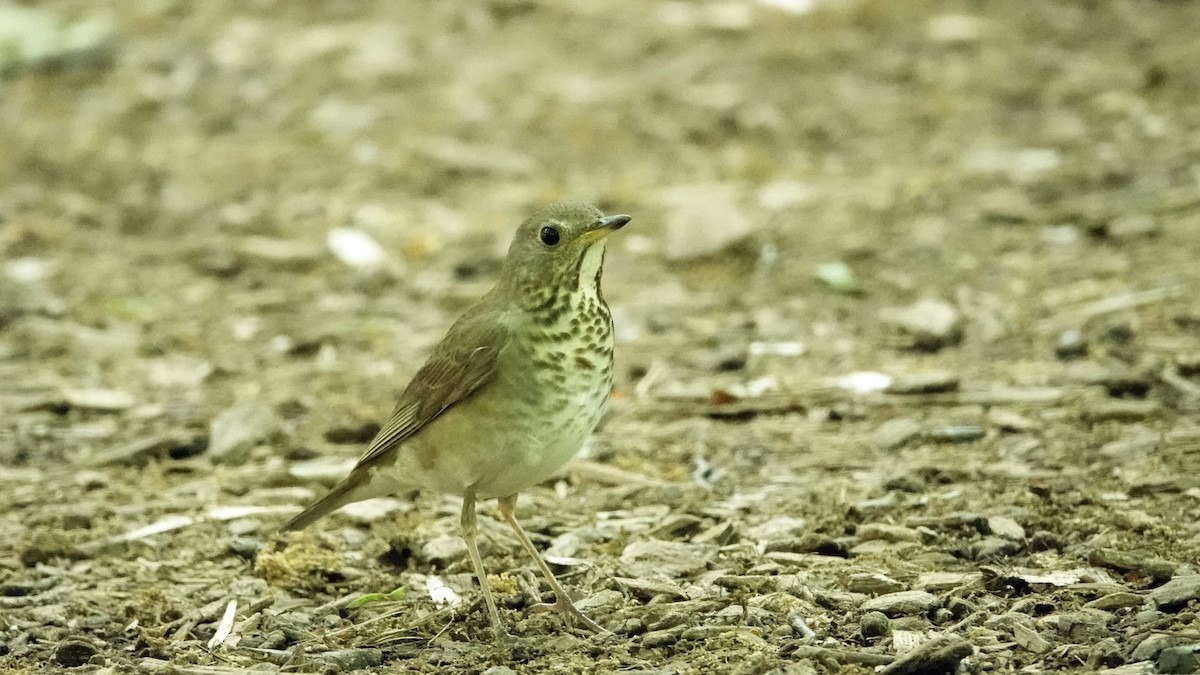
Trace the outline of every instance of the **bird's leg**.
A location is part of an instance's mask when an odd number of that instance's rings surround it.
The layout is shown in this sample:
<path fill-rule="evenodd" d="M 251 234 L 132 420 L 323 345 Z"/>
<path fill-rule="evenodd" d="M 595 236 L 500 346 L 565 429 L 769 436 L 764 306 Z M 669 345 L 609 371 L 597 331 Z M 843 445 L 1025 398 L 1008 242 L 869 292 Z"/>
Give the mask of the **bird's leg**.
<path fill-rule="evenodd" d="M 526 551 L 533 557 L 556 597 L 556 601 L 552 604 L 544 604 L 534 607 L 532 611 L 551 611 L 568 614 L 574 617 L 592 631 L 603 634 L 610 633 L 582 613 L 573 603 L 566 592 L 556 579 L 549 567 L 515 517 L 514 512 L 517 494 L 499 498 L 499 509 L 503 518 L 513 529 Z"/>
<path fill-rule="evenodd" d="M 502 639 L 508 636 L 501 622 L 489 585 L 477 544 L 477 531 L 475 501 L 475 493 L 474 489 L 469 489 L 464 496 L 461 517 L 462 534 L 477 577 L 481 587 L 496 637 Z"/>

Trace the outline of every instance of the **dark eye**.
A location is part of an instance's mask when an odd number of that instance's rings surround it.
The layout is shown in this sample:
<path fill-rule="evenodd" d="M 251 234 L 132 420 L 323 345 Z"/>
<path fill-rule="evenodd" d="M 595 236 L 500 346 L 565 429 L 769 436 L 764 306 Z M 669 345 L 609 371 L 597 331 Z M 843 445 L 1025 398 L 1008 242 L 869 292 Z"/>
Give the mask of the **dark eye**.
<path fill-rule="evenodd" d="M 560 241 L 560 235 L 557 229 L 550 227 L 543 227 L 540 233 L 540 241 L 547 246 L 554 246 Z"/>

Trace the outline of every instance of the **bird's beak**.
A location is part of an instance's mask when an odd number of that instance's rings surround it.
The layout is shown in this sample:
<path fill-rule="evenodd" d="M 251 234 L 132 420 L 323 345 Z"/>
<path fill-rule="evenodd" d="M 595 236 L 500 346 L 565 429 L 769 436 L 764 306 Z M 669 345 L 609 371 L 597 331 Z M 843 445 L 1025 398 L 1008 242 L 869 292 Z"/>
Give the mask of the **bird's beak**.
<path fill-rule="evenodd" d="M 613 215 L 600 218 L 592 228 L 580 237 L 589 243 L 601 240 L 610 234 L 618 230 L 631 221 L 631 217 L 628 215 Z"/>

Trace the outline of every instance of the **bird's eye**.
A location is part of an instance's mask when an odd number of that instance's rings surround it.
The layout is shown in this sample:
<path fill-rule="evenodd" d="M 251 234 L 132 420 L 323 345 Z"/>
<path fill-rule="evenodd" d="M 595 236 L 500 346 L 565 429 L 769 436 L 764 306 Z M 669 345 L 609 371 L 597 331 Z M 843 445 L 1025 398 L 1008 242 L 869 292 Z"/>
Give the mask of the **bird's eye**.
<path fill-rule="evenodd" d="M 543 227 L 540 233 L 540 241 L 547 246 L 554 246 L 560 241 L 560 235 L 557 229 L 550 227 Z"/>

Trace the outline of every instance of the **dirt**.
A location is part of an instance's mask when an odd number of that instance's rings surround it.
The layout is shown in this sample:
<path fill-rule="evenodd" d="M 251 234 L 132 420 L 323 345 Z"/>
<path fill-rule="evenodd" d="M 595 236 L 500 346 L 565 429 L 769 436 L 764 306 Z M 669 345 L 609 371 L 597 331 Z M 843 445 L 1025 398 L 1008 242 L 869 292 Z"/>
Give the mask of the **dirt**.
<path fill-rule="evenodd" d="M 203 673 L 295 671 L 765 673 L 1097 670 L 1194 672 L 1200 636 L 1200 311 L 1196 254 L 1200 247 L 1200 4 L 1185 2 L 667 2 L 121 3 L 114 8 L 63 0 L 0 7 L 38 16 L 0 51 L 0 662 L 8 672 Z M 619 369 L 611 407 L 580 463 L 522 495 L 518 515 L 585 611 L 614 635 L 593 636 L 555 615 L 527 612 L 551 595 L 492 504 L 480 509 L 485 561 L 512 639 L 496 642 L 458 537 L 457 501 L 434 494 L 397 495 L 283 538 L 276 527 L 346 470 L 453 317 L 491 285 L 512 228 L 531 209 L 567 197 L 634 216 L 612 245 L 603 283 L 617 323 Z M 383 257 L 342 260 L 327 239 L 346 228 L 369 236 Z"/>

